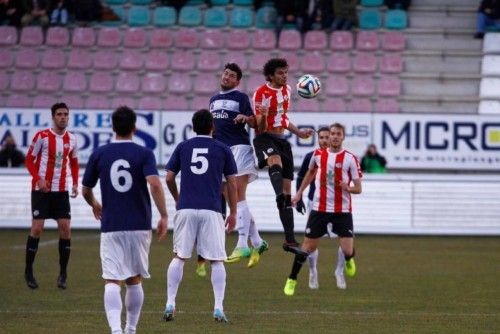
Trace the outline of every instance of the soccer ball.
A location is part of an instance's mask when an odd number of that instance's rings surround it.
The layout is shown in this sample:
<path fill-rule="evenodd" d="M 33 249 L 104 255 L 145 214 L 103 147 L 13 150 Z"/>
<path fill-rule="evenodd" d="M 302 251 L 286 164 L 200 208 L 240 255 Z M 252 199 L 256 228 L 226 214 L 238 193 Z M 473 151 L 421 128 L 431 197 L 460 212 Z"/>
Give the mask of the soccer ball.
<path fill-rule="evenodd" d="M 315 76 L 310 74 L 305 74 L 298 79 L 297 86 L 297 91 L 300 96 L 308 99 L 313 98 L 317 96 L 321 90 L 321 83 L 319 79 Z"/>

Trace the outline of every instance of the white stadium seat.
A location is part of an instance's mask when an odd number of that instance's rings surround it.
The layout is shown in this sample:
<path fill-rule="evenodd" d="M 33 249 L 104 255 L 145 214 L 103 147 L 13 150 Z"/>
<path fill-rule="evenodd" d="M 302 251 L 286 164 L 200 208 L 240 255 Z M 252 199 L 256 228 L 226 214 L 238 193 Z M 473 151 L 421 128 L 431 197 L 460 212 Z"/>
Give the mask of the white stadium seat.
<path fill-rule="evenodd" d="M 480 89 L 480 97 L 483 98 L 500 98 L 500 78 L 484 78 L 481 80 Z"/>
<path fill-rule="evenodd" d="M 484 40 L 483 47 L 483 52 L 487 54 L 490 53 L 500 53 L 500 33 L 487 33 Z"/>
<path fill-rule="evenodd" d="M 478 111 L 479 114 L 489 114 L 500 115 L 500 101 L 498 100 L 482 100 L 484 101 L 480 101 Z"/>
<path fill-rule="evenodd" d="M 486 55 L 483 57 L 482 64 L 482 74 L 485 75 L 493 75 L 497 76 L 500 75 L 500 55 Z"/>

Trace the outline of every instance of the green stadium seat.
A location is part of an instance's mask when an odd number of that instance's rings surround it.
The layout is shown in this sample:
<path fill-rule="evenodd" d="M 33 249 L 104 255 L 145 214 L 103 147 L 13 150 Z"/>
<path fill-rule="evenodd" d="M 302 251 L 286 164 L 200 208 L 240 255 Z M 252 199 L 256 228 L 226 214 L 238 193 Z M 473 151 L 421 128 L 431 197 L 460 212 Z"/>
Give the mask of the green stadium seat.
<path fill-rule="evenodd" d="M 112 21 L 102 21 L 101 24 L 105 26 L 118 26 L 124 24 L 126 20 L 126 14 L 123 6 L 121 5 L 112 5 L 114 6 L 110 6 L 111 10 L 120 18 L 120 20 Z"/>
<path fill-rule="evenodd" d="M 202 23 L 202 13 L 199 7 L 195 6 L 185 6 L 181 8 L 179 15 L 179 25 L 184 26 L 200 26 Z"/>
<path fill-rule="evenodd" d="M 377 29 L 381 28 L 382 24 L 381 14 L 378 10 L 370 9 L 362 9 L 359 13 L 359 23 L 360 29 L 367 29 L 365 30 Z"/>
<path fill-rule="evenodd" d="M 204 4 L 204 0 L 189 0 L 186 2 L 186 6 L 198 6 Z"/>
<path fill-rule="evenodd" d="M 384 2 L 383 0 L 361 0 L 361 6 L 368 7 L 376 7 L 381 6 L 385 3 Z"/>
<path fill-rule="evenodd" d="M 236 6 L 252 6 L 253 4 L 253 0 L 233 0 L 233 4 Z"/>
<path fill-rule="evenodd" d="M 274 7 L 274 1 L 272 0 L 264 0 L 261 5 L 262 7 L 271 6 L 269 7 Z"/>
<path fill-rule="evenodd" d="M 211 0 L 211 5 L 214 6 L 225 6 L 229 4 L 230 2 L 230 0 Z"/>
<path fill-rule="evenodd" d="M 171 26 L 176 24 L 176 11 L 174 7 L 157 7 L 154 12 L 153 15 L 153 24 L 158 27 L 166 27 Z"/>
<path fill-rule="evenodd" d="M 256 28 L 265 29 L 271 29 L 275 28 L 275 24 L 277 15 L 277 12 L 275 8 L 271 7 L 262 7 L 257 10 L 256 15 Z"/>
<path fill-rule="evenodd" d="M 385 28 L 395 30 L 399 30 L 407 28 L 408 23 L 406 11 L 398 9 L 394 9 L 396 10 L 389 10 L 385 12 L 384 26 Z"/>
<path fill-rule="evenodd" d="M 122 5 L 128 2 L 128 0 L 107 0 L 105 1 L 107 5 Z"/>
<path fill-rule="evenodd" d="M 147 6 L 151 4 L 154 1 L 152 0 L 132 0 L 130 1 L 132 5 L 143 5 Z"/>
<path fill-rule="evenodd" d="M 149 8 L 148 8 L 144 6 L 133 6 L 129 9 L 128 14 L 128 25 L 131 26 L 144 26 L 149 25 L 150 21 L 150 15 Z"/>
<path fill-rule="evenodd" d="M 204 21 L 204 25 L 207 27 L 222 27 L 227 25 L 228 19 L 227 13 L 224 7 L 214 7 L 207 9 L 205 12 Z"/>
<path fill-rule="evenodd" d="M 234 7 L 231 13 L 230 22 L 231 27 L 236 28 L 248 28 L 252 26 L 253 24 L 253 16 L 254 12 L 251 8 L 243 7 Z"/>

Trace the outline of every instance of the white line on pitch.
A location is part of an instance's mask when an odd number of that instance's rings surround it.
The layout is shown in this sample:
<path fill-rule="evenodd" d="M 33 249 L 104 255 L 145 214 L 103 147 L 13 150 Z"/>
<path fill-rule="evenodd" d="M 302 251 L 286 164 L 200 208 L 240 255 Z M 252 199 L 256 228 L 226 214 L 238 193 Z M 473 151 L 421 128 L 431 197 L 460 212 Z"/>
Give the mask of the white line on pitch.
<path fill-rule="evenodd" d="M 97 235 L 88 236 L 76 237 L 72 237 L 71 239 L 72 241 L 91 240 L 99 239 L 100 235 L 101 234 L 97 234 Z M 51 240 L 41 241 L 39 242 L 38 247 L 43 247 L 58 244 L 59 240 L 60 239 L 49 239 Z M 24 249 L 26 248 L 26 244 L 21 244 L 23 245 L 14 245 L 10 247 L 10 248 L 15 250 Z"/>

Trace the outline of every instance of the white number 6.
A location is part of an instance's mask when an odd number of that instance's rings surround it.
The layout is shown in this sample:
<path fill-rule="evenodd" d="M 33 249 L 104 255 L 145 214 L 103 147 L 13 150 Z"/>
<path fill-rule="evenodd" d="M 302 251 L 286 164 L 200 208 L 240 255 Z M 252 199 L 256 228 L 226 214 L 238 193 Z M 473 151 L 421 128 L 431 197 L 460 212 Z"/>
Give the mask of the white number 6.
<path fill-rule="evenodd" d="M 130 166 L 129 162 L 123 159 L 119 159 L 114 161 L 110 169 L 110 179 L 113 187 L 119 192 L 126 192 L 131 189 L 133 181 L 132 176 L 128 170 Z"/>
<path fill-rule="evenodd" d="M 190 168 L 193 173 L 199 175 L 203 174 L 208 170 L 209 164 L 208 159 L 204 156 L 201 155 L 204 154 L 208 154 L 208 148 L 194 148 L 192 154 L 191 162 L 192 164 Z M 198 163 L 202 163 L 199 166 Z"/>

